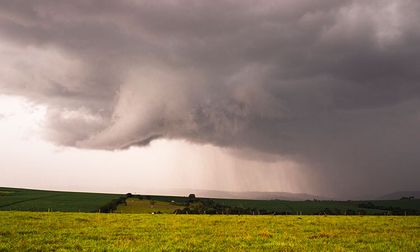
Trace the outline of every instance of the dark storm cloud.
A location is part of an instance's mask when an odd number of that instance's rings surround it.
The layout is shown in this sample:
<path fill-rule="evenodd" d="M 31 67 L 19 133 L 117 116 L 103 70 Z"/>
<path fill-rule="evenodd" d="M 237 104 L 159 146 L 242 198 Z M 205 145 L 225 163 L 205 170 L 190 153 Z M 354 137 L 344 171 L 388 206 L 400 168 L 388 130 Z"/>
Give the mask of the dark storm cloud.
<path fill-rule="evenodd" d="M 327 188 L 337 188 L 337 194 L 356 194 L 367 189 L 377 192 L 417 186 L 420 176 L 420 159 L 417 154 L 420 149 L 420 16 L 420 2 L 414 1 L 176 1 L 2 1 L 0 5 L 0 45 L 3 58 L 0 62 L 10 70 L 2 75 L 0 86 L 4 93 L 21 95 L 50 106 L 48 137 L 59 143 L 86 148 L 118 149 L 133 145 L 146 144 L 156 138 L 173 138 L 280 155 L 298 161 L 315 170 Z"/>

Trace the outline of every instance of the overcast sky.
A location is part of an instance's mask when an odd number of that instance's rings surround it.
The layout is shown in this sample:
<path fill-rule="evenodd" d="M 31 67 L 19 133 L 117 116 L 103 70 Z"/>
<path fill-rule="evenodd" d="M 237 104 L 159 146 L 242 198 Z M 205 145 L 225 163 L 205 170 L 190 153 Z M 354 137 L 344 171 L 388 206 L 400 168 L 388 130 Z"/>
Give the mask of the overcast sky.
<path fill-rule="evenodd" d="M 381 194 L 401 190 L 419 190 L 420 172 L 420 1 L 391 0 L 352 1 L 347 0 L 217 1 L 114 1 L 0 0 L 0 132 L 1 148 L 0 185 L 100 191 L 135 191 L 185 187 L 200 189 L 282 191 L 303 192 L 345 198 Z"/>

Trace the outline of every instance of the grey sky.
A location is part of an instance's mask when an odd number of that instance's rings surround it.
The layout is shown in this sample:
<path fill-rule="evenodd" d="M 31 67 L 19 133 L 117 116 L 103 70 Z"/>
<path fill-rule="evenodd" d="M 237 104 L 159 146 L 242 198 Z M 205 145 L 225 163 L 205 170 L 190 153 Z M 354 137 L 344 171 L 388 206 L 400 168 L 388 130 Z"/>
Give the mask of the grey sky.
<path fill-rule="evenodd" d="M 86 149 L 123 149 L 133 145 L 144 145 L 157 138 L 184 139 L 191 142 L 233 148 L 236 156 L 271 162 L 273 158 L 292 160 L 304 166 L 310 174 L 316 174 L 316 182 L 327 190 L 335 190 L 338 195 L 351 196 L 370 191 L 378 193 L 402 189 L 417 189 L 420 178 L 420 21 L 420 2 L 389 0 L 363 1 L 151 1 L 38 1 L 0 0 L 0 49 L 2 54 L 0 76 L 0 93 L 23 96 L 34 102 L 48 107 L 47 116 L 46 138 L 57 144 Z"/>

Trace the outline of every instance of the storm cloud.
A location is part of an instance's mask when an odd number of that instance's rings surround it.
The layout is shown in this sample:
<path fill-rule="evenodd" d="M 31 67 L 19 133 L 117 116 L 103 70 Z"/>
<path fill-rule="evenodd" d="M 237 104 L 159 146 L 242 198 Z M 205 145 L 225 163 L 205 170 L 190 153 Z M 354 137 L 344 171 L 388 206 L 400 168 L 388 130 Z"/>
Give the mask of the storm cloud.
<path fill-rule="evenodd" d="M 46 137 L 57 144 L 86 148 L 115 150 L 147 144 L 157 138 L 182 139 L 192 142 L 232 148 L 245 157 L 264 159 L 266 154 L 293 160 L 305 166 L 320 184 L 342 195 L 354 195 L 363 191 L 382 192 L 398 189 L 415 189 L 420 179 L 420 7 L 420 1 L 379 0 L 373 1 L 294 0 L 278 1 L 78 1 L 40 1 L 0 0 L 0 92 L 24 97 L 48 107 Z"/>

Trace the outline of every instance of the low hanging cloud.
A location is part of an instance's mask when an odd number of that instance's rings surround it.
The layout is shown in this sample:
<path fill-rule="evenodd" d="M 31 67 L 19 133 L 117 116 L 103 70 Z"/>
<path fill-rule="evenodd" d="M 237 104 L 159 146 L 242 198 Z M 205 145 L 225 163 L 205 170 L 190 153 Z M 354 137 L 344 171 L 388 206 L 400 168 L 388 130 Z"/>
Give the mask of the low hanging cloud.
<path fill-rule="evenodd" d="M 276 155 L 300 162 L 317 173 L 321 182 L 343 194 L 364 189 L 379 191 L 416 187 L 420 176 L 420 42 L 420 2 L 391 0 L 363 1 L 288 0 L 284 1 L 84 1 L 44 1 L 2 0 L 0 6 L 0 92 L 23 96 L 49 107 L 47 137 L 58 144 L 97 149 L 121 149 L 146 144 L 157 138 L 182 139 L 198 143 L 206 143 L 250 152 Z"/>

